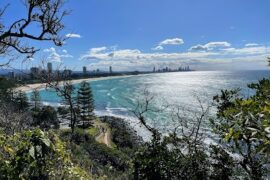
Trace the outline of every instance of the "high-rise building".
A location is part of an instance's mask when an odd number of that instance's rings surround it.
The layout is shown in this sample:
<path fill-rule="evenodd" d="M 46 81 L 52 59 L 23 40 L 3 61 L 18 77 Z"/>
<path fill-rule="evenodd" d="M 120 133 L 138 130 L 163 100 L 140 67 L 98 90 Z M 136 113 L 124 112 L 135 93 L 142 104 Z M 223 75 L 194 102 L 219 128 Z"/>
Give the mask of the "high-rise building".
<path fill-rule="evenodd" d="M 30 71 L 31 78 L 37 78 L 37 77 L 40 73 L 40 69 L 37 67 L 32 67 L 31 66 Z"/>
<path fill-rule="evenodd" d="M 52 69 L 53 71 L 52 67 L 52 63 L 50 61 L 48 64 L 47 62 L 47 67 L 48 73 L 52 73 Z"/>
<path fill-rule="evenodd" d="M 110 66 L 109 69 L 110 74 L 112 74 L 112 66 Z"/>
<path fill-rule="evenodd" d="M 85 66 L 83 66 L 83 74 L 86 75 L 87 73 L 87 67 Z"/>
<path fill-rule="evenodd" d="M 11 79 L 15 79 L 15 72 L 14 71 L 10 71 L 8 74 L 8 77 Z"/>
<path fill-rule="evenodd" d="M 154 65 L 153 72 L 156 72 L 155 66 Z"/>
<path fill-rule="evenodd" d="M 70 77 L 72 73 L 72 70 L 68 69 L 66 69 L 63 71 L 63 75 L 66 77 Z"/>

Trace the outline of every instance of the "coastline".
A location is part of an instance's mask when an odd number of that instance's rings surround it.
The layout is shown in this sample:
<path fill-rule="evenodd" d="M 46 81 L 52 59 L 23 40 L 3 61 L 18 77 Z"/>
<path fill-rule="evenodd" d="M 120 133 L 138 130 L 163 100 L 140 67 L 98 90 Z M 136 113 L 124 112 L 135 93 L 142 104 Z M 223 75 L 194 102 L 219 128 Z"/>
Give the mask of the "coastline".
<path fill-rule="evenodd" d="M 124 78 L 135 76 L 138 76 L 136 75 L 123 75 L 119 76 L 114 76 L 102 77 L 90 78 L 86 78 L 80 79 L 70 80 L 71 84 L 76 84 L 80 83 L 84 81 L 88 81 L 88 82 L 100 80 L 107 80 L 111 79 Z M 34 90 L 34 89 L 38 89 L 38 90 L 46 88 L 46 83 L 37 83 L 35 84 L 28 84 L 15 88 L 15 90 L 20 91 L 26 92 L 30 92 Z"/>

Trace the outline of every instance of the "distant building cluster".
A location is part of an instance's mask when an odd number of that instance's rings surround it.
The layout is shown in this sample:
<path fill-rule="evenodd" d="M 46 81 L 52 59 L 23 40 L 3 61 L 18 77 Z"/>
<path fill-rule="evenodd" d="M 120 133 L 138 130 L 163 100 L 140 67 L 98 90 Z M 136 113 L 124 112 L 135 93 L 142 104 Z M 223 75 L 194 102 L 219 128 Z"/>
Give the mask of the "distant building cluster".
<path fill-rule="evenodd" d="M 181 67 L 183 66 L 180 67 L 176 69 L 174 69 L 167 67 L 159 69 L 156 70 L 155 66 L 153 69 L 153 73 L 160 72 L 158 73 L 163 72 L 178 72 L 187 71 L 191 71 L 190 67 L 188 66 Z"/>
<path fill-rule="evenodd" d="M 31 67 L 30 70 L 25 71 L 17 71 L 17 77 L 14 71 L 10 71 L 5 75 L 10 79 L 14 79 L 27 81 L 38 80 L 38 78 L 44 74 L 58 74 L 62 76 L 73 78 L 79 78 L 83 77 L 86 78 L 93 77 L 110 76 L 126 74 L 131 74 L 138 75 L 136 74 L 154 73 L 173 72 L 192 71 L 189 66 L 182 66 L 176 69 L 171 68 L 167 67 L 157 69 L 154 66 L 152 71 L 142 71 L 144 72 L 136 71 L 130 71 L 114 72 L 112 66 L 109 66 L 107 71 L 103 71 L 99 69 L 89 70 L 88 71 L 87 66 L 83 66 L 81 71 L 73 71 L 69 69 L 65 69 L 61 71 L 56 69 L 53 69 L 53 64 L 50 62 L 48 62 L 46 68 L 42 68 L 41 66 L 37 67 Z"/>
<path fill-rule="evenodd" d="M 51 74 L 58 71 L 59 70 L 53 70 L 53 65 L 50 61 L 48 64 L 47 62 L 47 69 L 43 69 L 42 67 L 31 67 L 30 70 L 30 75 L 32 79 L 36 79 L 34 78 L 38 77 L 43 74 L 47 73 Z M 69 69 L 65 69 L 63 72 L 64 75 L 67 76 L 71 76 L 72 72 L 73 71 Z"/>

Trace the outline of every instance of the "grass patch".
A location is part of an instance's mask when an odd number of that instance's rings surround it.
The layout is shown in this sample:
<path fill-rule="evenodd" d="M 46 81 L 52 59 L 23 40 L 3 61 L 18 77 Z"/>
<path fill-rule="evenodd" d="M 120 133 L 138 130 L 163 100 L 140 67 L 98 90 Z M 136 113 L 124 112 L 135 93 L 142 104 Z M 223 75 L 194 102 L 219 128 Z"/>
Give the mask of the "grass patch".
<path fill-rule="evenodd" d="M 94 137 L 99 133 L 99 129 L 95 127 L 91 127 L 87 129 L 87 133 L 92 136 Z"/>

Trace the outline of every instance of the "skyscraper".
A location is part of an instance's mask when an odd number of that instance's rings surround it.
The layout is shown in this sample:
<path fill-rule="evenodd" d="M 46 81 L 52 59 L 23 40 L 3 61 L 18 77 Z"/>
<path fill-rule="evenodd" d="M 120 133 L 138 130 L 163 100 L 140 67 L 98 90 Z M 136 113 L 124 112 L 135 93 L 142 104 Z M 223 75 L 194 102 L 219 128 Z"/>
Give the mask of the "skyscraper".
<path fill-rule="evenodd" d="M 40 73 L 40 69 L 37 67 L 32 67 L 31 66 L 30 71 L 31 78 L 37 78 Z"/>
<path fill-rule="evenodd" d="M 8 77 L 11 79 L 15 79 L 15 72 L 14 71 L 10 71 L 8 74 Z"/>
<path fill-rule="evenodd" d="M 52 63 L 50 61 L 48 64 L 47 62 L 47 67 L 48 73 L 52 73 Z"/>
<path fill-rule="evenodd" d="M 110 66 L 109 69 L 110 74 L 112 74 L 112 66 Z"/>
<path fill-rule="evenodd" d="M 83 75 L 86 75 L 87 73 L 87 67 L 85 66 L 83 66 Z"/>

